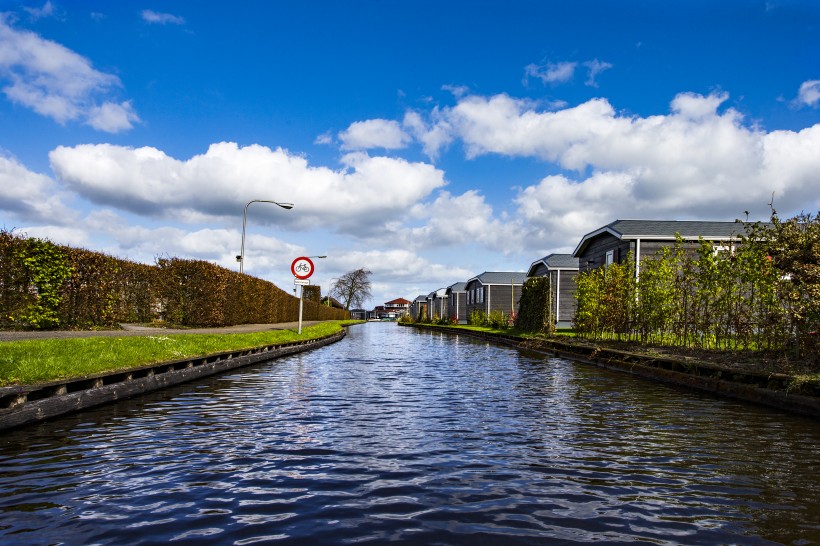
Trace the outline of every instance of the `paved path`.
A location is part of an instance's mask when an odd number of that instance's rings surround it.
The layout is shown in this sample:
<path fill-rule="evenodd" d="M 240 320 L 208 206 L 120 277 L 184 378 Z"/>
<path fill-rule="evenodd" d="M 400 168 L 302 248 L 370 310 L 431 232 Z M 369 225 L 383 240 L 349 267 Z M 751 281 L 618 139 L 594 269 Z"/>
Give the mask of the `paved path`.
<path fill-rule="evenodd" d="M 179 329 L 151 327 L 133 324 L 121 324 L 122 330 L 74 331 L 63 330 L 47 331 L 0 331 L 0 342 L 5 341 L 36 339 L 51 339 L 89 337 L 116 337 L 162 335 L 173 334 L 225 334 L 258 332 L 270 330 L 296 330 L 299 322 L 288 322 L 286 323 L 264 324 L 248 324 L 217 328 L 201 328 Z M 305 327 L 321 323 L 323 321 L 303 321 L 301 326 Z"/>

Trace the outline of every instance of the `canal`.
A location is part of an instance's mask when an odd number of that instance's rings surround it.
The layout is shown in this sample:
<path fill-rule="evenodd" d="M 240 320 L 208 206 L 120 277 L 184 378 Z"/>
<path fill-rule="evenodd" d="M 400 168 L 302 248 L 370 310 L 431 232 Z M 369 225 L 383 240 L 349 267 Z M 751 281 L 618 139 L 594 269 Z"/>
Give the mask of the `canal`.
<path fill-rule="evenodd" d="M 815 544 L 820 540 L 820 425 L 814 420 L 678 389 L 558 358 L 547 358 L 466 338 L 418 331 L 386 322 L 353 326 L 346 339 L 334 345 L 63 418 L 2 433 L 0 437 L 0 544 L 350 544 L 354 543 L 467 544 Z"/>

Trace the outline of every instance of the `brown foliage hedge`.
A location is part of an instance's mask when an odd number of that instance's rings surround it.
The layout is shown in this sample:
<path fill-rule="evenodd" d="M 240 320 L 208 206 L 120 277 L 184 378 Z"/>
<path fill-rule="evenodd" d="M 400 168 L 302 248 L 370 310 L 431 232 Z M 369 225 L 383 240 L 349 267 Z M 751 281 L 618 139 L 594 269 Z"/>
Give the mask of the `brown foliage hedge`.
<path fill-rule="evenodd" d="M 299 299 L 270 282 L 232 271 L 205 261 L 174 258 L 158 258 L 155 265 L 140 264 L 91 251 L 64 246 L 0 230 L 0 329 L 56 327 L 74 329 L 113 327 L 120 323 L 162 321 L 185 326 L 225 326 L 241 324 L 288 322 L 298 320 Z M 320 305 L 312 291 L 303 306 L 303 320 L 335 320 L 349 318 L 346 311 Z M 53 269 L 57 261 L 66 274 L 61 277 L 42 275 L 43 270 Z M 51 251 L 48 261 L 32 259 L 34 249 Z M 60 278 L 62 284 L 57 287 L 45 285 L 41 278 Z M 44 297 L 51 288 L 57 293 L 53 304 Z M 37 313 L 49 315 L 50 322 L 33 320 Z"/>

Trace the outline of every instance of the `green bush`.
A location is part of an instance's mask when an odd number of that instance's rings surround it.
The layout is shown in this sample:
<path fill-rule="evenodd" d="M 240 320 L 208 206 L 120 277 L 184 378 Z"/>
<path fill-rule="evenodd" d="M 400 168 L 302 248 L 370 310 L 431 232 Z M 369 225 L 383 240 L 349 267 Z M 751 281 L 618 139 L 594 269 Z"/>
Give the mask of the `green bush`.
<path fill-rule="evenodd" d="M 549 277 L 533 277 L 526 280 L 522 288 L 522 294 L 519 306 L 519 311 L 515 319 L 515 327 L 526 332 L 550 334 L 554 332 L 554 326 Z"/>

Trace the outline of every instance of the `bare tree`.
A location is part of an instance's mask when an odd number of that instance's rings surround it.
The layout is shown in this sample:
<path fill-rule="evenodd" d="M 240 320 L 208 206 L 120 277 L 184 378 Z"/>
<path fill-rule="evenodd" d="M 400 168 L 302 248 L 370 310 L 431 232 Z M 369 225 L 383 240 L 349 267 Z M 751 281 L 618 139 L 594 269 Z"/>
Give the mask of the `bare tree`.
<path fill-rule="evenodd" d="M 369 278 L 372 272 L 363 268 L 360 268 L 342 275 L 333 285 L 330 291 L 330 295 L 338 298 L 344 304 L 345 309 L 349 310 L 351 306 L 360 307 L 371 297 L 371 283 Z"/>

